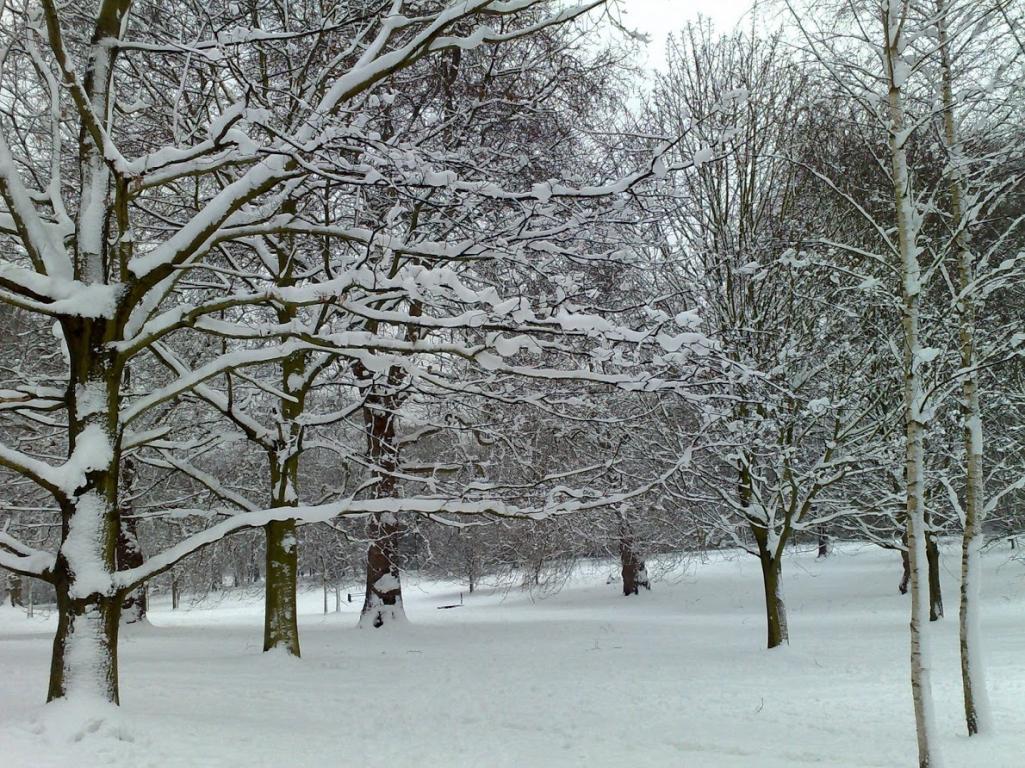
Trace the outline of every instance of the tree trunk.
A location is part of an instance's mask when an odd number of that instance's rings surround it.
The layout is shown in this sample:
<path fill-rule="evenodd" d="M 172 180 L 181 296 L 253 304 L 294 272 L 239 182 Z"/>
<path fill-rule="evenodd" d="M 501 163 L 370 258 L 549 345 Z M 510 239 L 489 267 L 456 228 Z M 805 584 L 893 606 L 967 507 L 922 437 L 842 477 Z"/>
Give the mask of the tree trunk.
<path fill-rule="evenodd" d="M 118 570 L 126 570 L 142 566 L 144 562 L 144 556 L 138 539 L 137 524 L 133 509 L 131 496 L 134 490 L 134 463 L 130 460 L 125 460 L 121 476 L 120 526 L 116 551 L 116 564 Z M 141 585 L 126 595 L 122 607 L 121 620 L 124 625 L 146 622 L 147 604 L 146 585 Z"/>
<path fill-rule="evenodd" d="M 400 570 L 397 563 L 398 540 L 402 529 L 393 513 L 383 513 L 373 515 L 368 526 L 370 542 L 367 555 L 366 591 L 359 626 L 379 628 L 389 623 L 405 621 L 401 590 Z"/>
<path fill-rule="evenodd" d="M 956 240 L 961 293 L 957 301 L 961 358 L 963 374 L 961 409 L 964 433 L 966 486 L 961 561 L 961 579 L 959 613 L 959 638 L 964 706 L 968 735 L 972 736 L 990 729 L 989 705 L 981 656 L 978 609 L 981 575 L 980 556 L 984 538 L 982 525 L 985 505 L 982 414 L 976 346 L 976 257 L 972 250 L 970 222 L 965 215 L 966 182 L 961 143 L 955 115 L 952 65 L 947 23 L 946 0 L 936 0 L 936 22 L 939 40 L 944 121 L 944 139 L 951 163 L 950 197 L 951 219 L 957 230 Z"/>
<path fill-rule="evenodd" d="M 781 559 L 776 556 L 769 545 L 767 531 L 761 528 L 754 528 L 755 538 L 757 544 L 762 573 L 767 625 L 767 648 L 772 649 L 789 643 L 789 636 L 786 612 L 781 583 Z"/>
<path fill-rule="evenodd" d="M 296 611 L 297 577 L 297 545 L 295 520 L 272 521 L 265 526 L 266 560 L 264 652 L 280 649 L 293 656 L 300 657 L 300 650 Z"/>
<path fill-rule="evenodd" d="M 991 718 L 983 664 L 981 656 L 981 644 L 979 622 L 979 597 L 981 573 L 981 552 L 984 541 L 982 533 L 980 514 L 971 519 L 966 517 L 964 536 L 962 545 L 961 582 L 959 620 L 959 638 L 963 692 L 967 729 L 970 736 L 991 730 Z"/>
<path fill-rule="evenodd" d="M 625 514 L 620 513 L 620 527 L 619 546 L 621 562 L 622 587 L 624 596 L 638 595 L 641 587 L 651 590 L 644 563 L 637 555 L 631 525 Z"/>
<path fill-rule="evenodd" d="M 323 613 L 326 617 L 328 613 L 328 576 L 326 564 L 322 564 L 322 579 L 323 601 Z"/>
<path fill-rule="evenodd" d="M 53 645 L 48 701 L 79 695 L 117 704 L 118 700 L 117 641 L 121 604 L 125 595 L 114 590 L 113 578 L 116 567 L 116 546 L 120 531 L 118 493 L 119 486 L 120 448 L 116 437 L 119 433 L 117 408 L 104 409 L 96 403 L 118 403 L 121 374 L 104 366 L 108 356 L 95 336 L 103 333 L 103 327 L 96 328 L 88 321 L 65 321 L 64 334 L 69 350 L 72 371 L 69 415 L 69 457 L 88 466 L 75 488 L 61 497 L 62 535 L 53 574 L 58 610 L 58 626 Z"/>
<path fill-rule="evenodd" d="M 8 585 L 10 603 L 12 607 L 23 607 L 23 589 L 24 581 L 21 576 L 14 574 L 9 574 L 7 583 Z"/>
<path fill-rule="evenodd" d="M 818 551 L 817 558 L 826 558 L 829 554 L 829 537 L 824 533 L 819 533 L 818 538 Z"/>
<path fill-rule="evenodd" d="M 266 527 L 265 604 L 264 652 L 280 649 L 295 657 L 301 656 L 297 621 L 298 545 L 296 520 L 269 522 Z M 269 453 L 272 508 L 287 508 L 298 506 L 298 477 L 304 430 L 299 421 L 305 408 L 305 380 L 307 354 L 300 352 L 287 356 L 281 366 L 282 390 L 289 396 L 281 400 L 281 419 L 278 425 L 278 434 Z M 278 314 L 279 321 L 285 323 L 294 319 L 294 310 L 282 308 Z M 288 265 L 281 263 L 283 274 Z M 284 259 L 285 249 L 279 257 Z"/>
<path fill-rule="evenodd" d="M 58 584 L 57 595 L 59 614 L 57 631 L 54 639 L 47 701 L 64 698 L 87 697 L 117 704 L 119 700 L 117 658 L 117 645 L 120 616 L 120 598 L 103 598 L 98 601 L 74 599 L 69 596 L 66 584 Z"/>
<path fill-rule="evenodd" d="M 910 640 L 911 683 L 915 714 L 919 768 L 934 768 L 939 763 L 931 682 L 931 659 L 928 628 L 922 622 L 929 610 L 924 491 L 924 445 L 926 421 L 919 355 L 921 349 L 920 328 L 920 305 L 923 286 L 919 251 L 917 213 L 914 206 L 914 191 L 907 159 L 903 85 L 905 64 L 902 57 L 906 43 L 903 36 L 903 25 L 907 8 L 899 3 L 891 3 L 883 12 L 883 63 L 889 83 L 888 98 L 889 113 L 888 140 L 892 170 L 895 215 L 901 264 L 904 333 L 903 372 L 905 378 L 904 401 L 906 428 L 906 502 L 911 601 Z"/>
<path fill-rule="evenodd" d="M 910 581 L 911 573 L 910 559 L 908 546 L 907 529 L 902 537 L 903 547 L 901 551 L 902 571 L 902 577 L 898 587 L 900 594 L 907 594 Z"/>
<path fill-rule="evenodd" d="M 397 514 L 390 512 L 374 514 L 368 524 L 369 545 L 367 555 L 365 598 L 359 623 L 360 627 L 380 628 L 392 622 L 406 620 L 402 601 L 400 570 L 397 557 L 402 530 Z M 398 448 L 396 441 L 396 413 L 397 401 L 394 396 L 371 387 L 365 398 L 363 413 L 367 442 L 367 453 L 373 465 L 377 481 L 373 489 L 373 497 L 381 499 L 395 498 L 397 490 Z M 393 381 L 383 386 L 395 386 Z"/>
<path fill-rule="evenodd" d="M 930 616 L 930 621 L 937 621 L 943 617 L 943 607 L 940 577 L 940 556 L 938 546 L 933 534 L 926 532 L 925 536 L 926 542 L 926 551 L 928 570 L 928 577 Z"/>

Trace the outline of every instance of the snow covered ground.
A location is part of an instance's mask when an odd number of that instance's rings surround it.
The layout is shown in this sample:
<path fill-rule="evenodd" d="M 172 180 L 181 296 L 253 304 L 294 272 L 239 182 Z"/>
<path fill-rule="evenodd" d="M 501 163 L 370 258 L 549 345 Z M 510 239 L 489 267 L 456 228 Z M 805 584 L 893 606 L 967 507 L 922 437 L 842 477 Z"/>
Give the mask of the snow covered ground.
<path fill-rule="evenodd" d="M 158 601 L 151 614 L 154 627 L 130 633 L 121 640 L 121 711 L 88 718 L 62 707 L 43 707 L 53 618 L 30 619 L 8 607 L 0 611 L 0 764 L 7 768 L 121 768 L 336 768 L 606 766 L 709 768 L 778 768 L 811 765 L 893 768 L 914 765 L 915 747 L 907 661 L 907 599 L 898 595 L 899 559 L 895 553 L 849 544 L 824 561 L 797 554 L 784 563 L 793 645 L 780 651 L 765 652 L 758 563 L 751 557 L 713 558 L 636 598 L 624 599 L 604 580 L 610 568 L 579 574 L 559 594 L 541 599 L 517 590 L 475 594 L 458 610 L 435 609 L 458 600 L 458 585 L 410 580 L 406 590 L 410 625 L 387 632 L 354 629 L 358 605 L 344 605 L 342 614 L 322 617 L 319 592 L 302 596 L 302 661 L 261 654 L 261 601 L 236 597 L 174 613 Z M 988 553 L 984 631 L 997 735 L 970 741 L 963 736 L 956 631 L 957 552 L 945 551 L 943 575 L 948 616 L 937 629 L 935 690 L 948 767 L 1021 768 L 1025 716 L 1025 564 L 1008 559 L 1008 550 Z"/>

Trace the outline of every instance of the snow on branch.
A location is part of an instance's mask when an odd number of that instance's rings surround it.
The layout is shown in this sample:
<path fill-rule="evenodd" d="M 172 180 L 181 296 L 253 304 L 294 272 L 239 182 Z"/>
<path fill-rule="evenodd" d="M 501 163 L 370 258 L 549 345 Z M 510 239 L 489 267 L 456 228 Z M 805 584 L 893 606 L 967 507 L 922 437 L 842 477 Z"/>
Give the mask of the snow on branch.
<path fill-rule="evenodd" d="M 583 513 L 616 506 L 648 493 L 679 469 L 679 464 L 654 481 L 632 490 L 605 496 L 583 496 L 577 492 L 573 498 L 536 507 L 520 506 L 496 499 L 467 500 L 429 497 L 385 498 L 358 500 L 351 499 L 315 506 L 283 507 L 240 513 L 187 538 L 135 568 L 117 572 L 113 577 L 115 589 L 122 591 L 130 590 L 172 567 L 184 558 L 235 533 L 264 526 L 274 521 L 293 520 L 300 524 L 328 523 L 338 517 L 360 517 L 375 514 L 416 514 L 425 516 L 454 515 L 507 518 L 539 521 L 561 516 Z"/>
<path fill-rule="evenodd" d="M 16 573 L 49 581 L 57 559 L 54 554 L 44 550 L 35 549 L 24 544 L 4 531 L 0 531 L 0 566 Z"/>

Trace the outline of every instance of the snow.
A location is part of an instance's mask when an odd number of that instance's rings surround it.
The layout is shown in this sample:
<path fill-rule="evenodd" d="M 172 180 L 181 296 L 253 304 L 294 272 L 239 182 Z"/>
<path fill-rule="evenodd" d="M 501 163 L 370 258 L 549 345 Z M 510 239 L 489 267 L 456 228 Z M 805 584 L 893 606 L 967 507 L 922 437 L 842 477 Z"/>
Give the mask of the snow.
<path fill-rule="evenodd" d="M 54 618 L 0 608 L 0 740 L 5 768 L 271 767 L 322 768 L 338 765 L 551 768 L 638 765 L 713 768 L 790 768 L 807 765 L 883 768 L 915 764 L 915 736 L 908 677 L 907 629 L 908 599 L 896 593 L 901 567 L 897 553 L 842 543 L 828 559 L 816 560 L 814 552 L 785 558 L 791 646 L 768 653 L 765 649 L 758 560 L 718 555 L 654 583 L 652 592 L 625 599 L 606 580 L 615 563 L 598 563 L 578 571 L 562 592 L 545 598 L 518 590 L 486 589 L 468 595 L 458 610 L 436 610 L 459 601 L 460 585 L 407 576 L 404 602 L 409 619 L 385 632 L 356 629 L 360 605 L 343 603 L 343 613 L 323 617 L 319 588 L 299 595 L 302 661 L 261 654 L 262 597 L 228 594 L 173 613 L 159 596 L 150 615 L 153 627 L 121 637 L 121 710 L 42 706 Z M 1020 735 L 1025 729 L 1025 672 L 1020 663 L 1020 638 L 1025 628 L 1025 570 L 1004 549 L 983 554 L 986 576 L 983 609 L 996 735 L 969 739 L 963 735 L 956 618 L 945 619 L 934 628 L 933 678 L 938 732 L 948 765 L 1020 768 Z M 956 596 L 959 548 L 952 541 L 944 547 L 943 578 L 948 598 Z M 386 711 L 391 729 L 386 734 L 366 726 L 369 709 Z"/>
<path fill-rule="evenodd" d="M 61 552 L 67 560 L 68 566 L 74 575 L 74 579 L 69 588 L 69 595 L 73 598 L 85 598 L 94 594 L 108 595 L 112 589 L 111 574 L 107 571 L 103 557 L 104 545 L 102 529 L 107 503 L 93 490 L 77 498 L 76 512 L 70 519 L 67 536 L 61 547 Z"/>
<path fill-rule="evenodd" d="M 107 668 L 103 661 L 103 647 L 104 642 L 103 617 L 99 610 L 93 609 L 76 618 L 66 639 L 64 662 L 64 682 L 67 698 L 73 700 L 83 700 L 90 707 L 99 702 L 103 702 L 102 693 L 105 688 L 105 672 Z"/>

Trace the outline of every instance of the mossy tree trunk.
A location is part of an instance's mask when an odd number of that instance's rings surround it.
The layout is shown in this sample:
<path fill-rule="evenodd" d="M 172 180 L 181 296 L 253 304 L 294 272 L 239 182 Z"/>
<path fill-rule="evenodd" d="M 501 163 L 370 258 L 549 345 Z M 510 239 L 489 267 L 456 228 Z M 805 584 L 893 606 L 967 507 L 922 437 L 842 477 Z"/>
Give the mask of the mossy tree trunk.
<path fill-rule="evenodd" d="M 117 640 L 123 594 L 113 589 L 117 540 L 121 530 L 118 500 L 120 455 L 118 418 L 122 372 L 108 348 L 110 321 L 75 319 L 62 323 L 70 360 L 69 401 L 69 456 L 86 469 L 73 487 L 57 492 L 62 516 L 62 535 L 52 578 L 58 606 L 58 625 L 53 644 L 48 700 L 85 695 L 115 703 L 119 700 L 117 666 Z"/>
<path fill-rule="evenodd" d="M 270 507 L 277 509 L 295 507 L 299 505 L 298 484 L 300 462 L 303 449 L 304 429 L 301 421 L 312 376 L 308 369 L 310 358 L 308 351 L 296 351 L 284 358 L 281 364 L 281 391 L 286 395 L 279 400 L 276 433 L 269 446 L 268 455 L 271 482 Z M 270 523 L 265 528 L 266 557 L 265 566 L 265 608 L 264 651 L 281 650 L 292 656 L 301 656 L 297 620 L 298 563 L 298 541 L 296 520 L 289 519 Z M 296 270 L 298 261 L 294 239 L 288 237 L 278 241 L 268 241 L 268 246 L 277 256 L 276 285 L 284 290 L 297 285 Z M 294 306 L 280 305 L 276 312 L 278 322 L 284 326 L 298 320 L 298 310 Z M 293 198 L 282 203 L 282 212 L 296 214 L 297 204 Z"/>
<path fill-rule="evenodd" d="M 789 636 L 786 609 L 782 591 L 781 542 L 772 542 L 768 531 L 763 527 L 751 525 L 751 529 L 757 545 L 759 559 L 761 567 L 766 618 L 766 630 L 767 648 L 772 649 L 789 642 Z"/>
<path fill-rule="evenodd" d="M 289 519 L 269 523 L 265 528 L 266 553 L 265 572 L 265 607 L 264 652 L 279 649 L 290 655 L 301 656 L 297 622 L 298 544 L 296 520 Z M 282 387 L 287 396 L 281 400 L 281 419 L 278 426 L 279 433 L 269 456 L 272 489 L 271 505 L 274 509 L 298 506 L 298 471 L 302 451 L 303 429 L 299 421 L 305 406 L 307 354 L 299 351 L 287 357 L 282 363 Z M 289 315 L 289 311 L 283 310 L 278 314 Z"/>
<path fill-rule="evenodd" d="M 297 575 L 297 553 L 296 526 L 294 520 L 270 522 L 265 528 L 266 552 L 265 615 L 263 651 L 282 650 L 290 655 L 299 656 L 300 650 L 296 611 Z"/>

